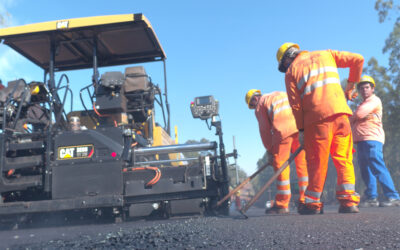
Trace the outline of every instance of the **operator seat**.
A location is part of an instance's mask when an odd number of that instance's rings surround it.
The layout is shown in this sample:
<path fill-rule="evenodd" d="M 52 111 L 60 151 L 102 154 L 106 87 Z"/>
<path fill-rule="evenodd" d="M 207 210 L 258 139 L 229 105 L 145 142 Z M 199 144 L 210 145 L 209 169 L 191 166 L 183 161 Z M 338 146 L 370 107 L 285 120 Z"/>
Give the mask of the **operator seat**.
<path fill-rule="evenodd" d="M 19 79 L 12 81 L 8 82 L 8 85 L 0 90 L 0 126 L 2 126 L 4 121 L 4 111 L 5 105 L 9 105 L 6 109 L 7 115 L 6 117 L 8 122 L 13 119 L 20 105 L 25 106 L 29 102 L 31 95 L 26 83 L 24 79 Z"/>
<path fill-rule="evenodd" d="M 7 115 L 7 125 L 19 132 L 25 132 L 24 124 L 33 124 L 33 130 L 44 129 L 49 123 L 49 115 L 47 109 L 39 104 L 39 103 L 44 101 L 37 100 L 35 101 L 36 96 L 32 96 L 31 91 L 30 85 L 26 84 L 25 80 L 21 79 L 16 80 L 8 82 L 8 86 L 0 90 L 0 124 L 2 125 L 4 118 L 3 114 L 4 110 L 4 105 L 8 105 L 6 109 Z"/>
<path fill-rule="evenodd" d="M 126 99 L 127 103 L 127 113 L 131 113 L 135 122 L 145 122 L 148 117 L 148 110 L 153 109 L 154 105 L 154 101 L 155 89 L 153 84 L 150 78 L 147 74 L 143 66 L 137 66 L 133 67 L 127 67 L 125 70 L 125 81 L 122 87 L 122 92 Z"/>
<path fill-rule="evenodd" d="M 6 102 L 9 95 L 12 94 L 12 98 L 17 101 L 21 101 L 21 100 L 23 93 L 26 89 L 25 89 L 27 85 L 24 79 L 19 79 L 18 80 L 10 81 L 7 86 L 0 90 L 0 104 L 4 104 Z M 25 96 L 24 101 L 24 103 L 28 102 L 30 98 L 30 92 L 28 91 Z"/>
<path fill-rule="evenodd" d="M 125 76 L 124 91 L 127 93 L 138 91 L 148 91 L 150 88 L 150 83 L 149 78 L 143 66 L 137 66 L 133 67 L 127 67 L 125 70 Z"/>

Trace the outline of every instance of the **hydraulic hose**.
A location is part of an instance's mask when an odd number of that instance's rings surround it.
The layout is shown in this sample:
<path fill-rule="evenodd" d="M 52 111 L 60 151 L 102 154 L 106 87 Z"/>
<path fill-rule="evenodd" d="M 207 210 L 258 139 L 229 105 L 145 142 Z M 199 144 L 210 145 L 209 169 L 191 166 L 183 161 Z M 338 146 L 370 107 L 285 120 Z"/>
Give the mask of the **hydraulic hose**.
<path fill-rule="evenodd" d="M 125 168 L 124 167 L 123 172 L 133 171 L 146 170 L 152 170 L 156 172 L 155 177 L 149 181 L 146 185 L 147 186 L 151 186 L 155 184 L 160 180 L 161 176 L 161 172 L 159 168 L 155 167 L 148 166 L 146 167 L 135 167 Z"/>

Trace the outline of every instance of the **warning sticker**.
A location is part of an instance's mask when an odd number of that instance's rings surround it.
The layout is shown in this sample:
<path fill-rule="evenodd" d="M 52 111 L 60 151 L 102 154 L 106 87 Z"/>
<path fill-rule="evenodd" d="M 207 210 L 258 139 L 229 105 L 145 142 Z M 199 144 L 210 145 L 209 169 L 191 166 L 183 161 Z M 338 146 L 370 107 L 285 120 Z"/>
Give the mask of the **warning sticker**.
<path fill-rule="evenodd" d="M 65 160 L 76 159 L 87 158 L 91 158 L 94 152 L 94 146 L 92 145 L 79 145 L 75 146 L 58 147 L 58 160 Z"/>

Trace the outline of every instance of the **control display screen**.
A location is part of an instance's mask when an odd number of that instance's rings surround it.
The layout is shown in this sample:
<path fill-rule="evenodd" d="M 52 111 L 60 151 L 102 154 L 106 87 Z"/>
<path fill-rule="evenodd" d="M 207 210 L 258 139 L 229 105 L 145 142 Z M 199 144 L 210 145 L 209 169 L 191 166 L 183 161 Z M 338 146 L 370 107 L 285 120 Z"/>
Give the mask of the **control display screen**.
<path fill-rule="evenodd" d="M 219 109 L 218 101 L 214 99 L 214 98 L 211 94 L 210 96 L 206 96 L 196 97 L 194 101 L 193 102 L 192 101 L 190 106 L 192 114 L 194 118 L 199 118 L 203 120 L 205 120 L 213 117 L 218 115 L 218 107 Z"/>
<path fill-rule="evenodd" d="M 204 96 L 206 97 L 199 97 L 195 100 L 197 100 L 197 105 L 207 105 L 211 104 L 210 99 L 210 97 L 208 96 Z"/>

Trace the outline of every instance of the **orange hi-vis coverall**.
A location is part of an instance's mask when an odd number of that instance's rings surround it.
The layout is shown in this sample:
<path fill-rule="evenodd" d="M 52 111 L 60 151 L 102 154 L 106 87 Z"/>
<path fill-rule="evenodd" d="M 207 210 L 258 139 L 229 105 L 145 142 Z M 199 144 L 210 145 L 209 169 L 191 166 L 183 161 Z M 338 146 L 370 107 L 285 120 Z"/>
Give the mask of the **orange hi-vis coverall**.
<path fill-rule="evenodd" d="M 273 155 L 273 159 L 272 166 L 276 172 L 282 164 L 288 160 L 291 152 L 293 153 L 300 145 L 298 138 L 298 131 L 295 122 L 294 117 L 287 98 L 287 94 L 283 92 L 273 92 L 273 93 L 263 95 L 260 99 L 255 110 L 255 114 L 258 120 L 260 133 L 263 144 L 269 153 Z M 291 197 L 290 180 L 290 168 L 288 167 L 278 176 L 277 183 L 277 193 L 275 197 L 275 202 L 274 206 L 282 208 L 287 208 Z M 298 180 L 300 197 L 299 200 L 304 203 L 304 193 L 308 184 L 308 176 L 304 149 L 295 159 L 296 169 Z"/>
<path fill-rule="evenodd" d="M 299 54 L 290 65 L 285 75 L 285 80 L 288 97 L 299 130 L 304 130 L 304 140 L 309 178 L 309 183 L 305 195 L 305 201 L 308 208 L 317 209 L 322 206 L 320 199 L 326 178 L 329 157 L 329 153 L 337 170 L 337 181 L 336 196 L 342 206 L 349 206 L 358 205 L 360 197 L 355 191 L 355 182 L 354 167 L 352 161 L 353 142 L 351 128 L 348 117 L 352 115 L 340 83 L 340 79 L 337 68 L 350 68 L 348 82 L 356 83 L 360 80 L 364 60 L 362 56 L 354 53 L 326 50 L 312 52 L 304 51 Z"/>

